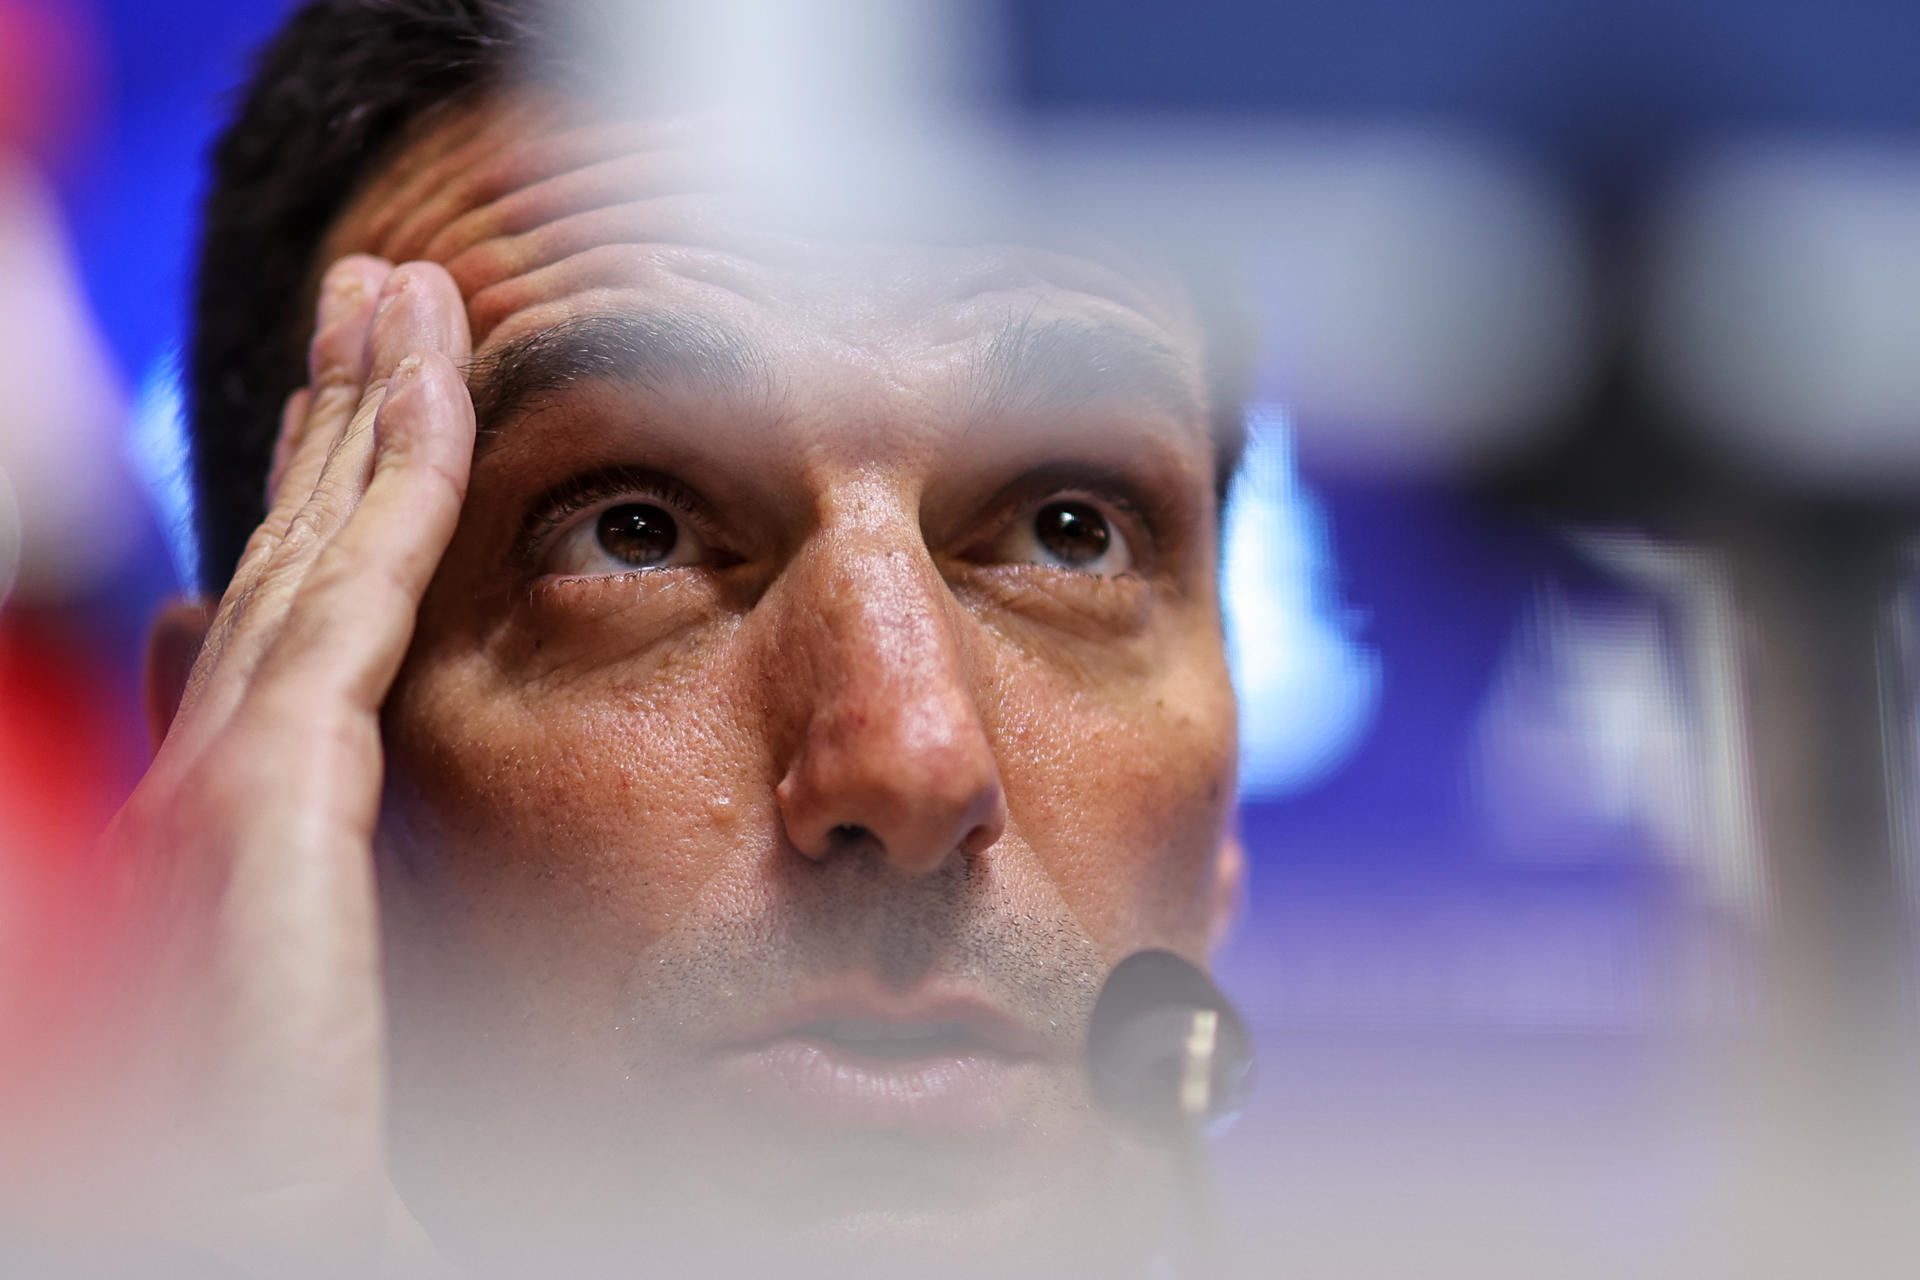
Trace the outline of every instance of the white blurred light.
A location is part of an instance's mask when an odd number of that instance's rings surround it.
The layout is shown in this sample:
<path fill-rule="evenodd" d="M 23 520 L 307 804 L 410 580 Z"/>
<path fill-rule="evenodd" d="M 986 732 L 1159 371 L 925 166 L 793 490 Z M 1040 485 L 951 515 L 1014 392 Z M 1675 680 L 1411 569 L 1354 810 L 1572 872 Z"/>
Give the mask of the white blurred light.
<path fill-rule="evenodd" d="M 1511 450 L 1554 423 L 1581 390 L 1588 373 L 1585 264 L 1575 230 L 1544 188 L 1497 157 L 1437 139 L 1387 138 L 1313 157 L 1312 169 L 1290 176 L 1298 196 L 1291 217 L 1252 250 L 1255 275 L 1271 305 L 1266 349 L 1275 380 L 1298 419 L 1323 425 L 1302 443 L 1320 455 L 1399 470 L 1478 463 Z"/>
<path fill-rule="evenodd" d="M 41 178 L 21 164 L 0 155 L 0 392 L 7 404 L 0 418 L 0 470 L 9 477 L 18 509 L 18 592 L 46 599 L 81 590 L 112 568 L 130 547 L 141 526 L 124 511 L 129 496 L 111 446 L 120 414 L 117 380 L 87 310 L 55 205 Z"/>
<path fill-rule="evenodd" d="M 1546 586 L 1508 649 L 1482 710 L 1477 732 L 1477 790 L 1505 856 L 1532 861 L 1571 861 L 1618 854 L 1620 836 L 1689 873 L 1700 898 L 1753 921 L 1762 917 L 1767 897 L 1745 722 L 1740 624 L 1726 567 L 1711 552 L 1624 533 L 1590 531 L 1571 535 L 1575 546 L 1637 594 L 1633 601 L 1581 601 Z"/>
<path fill-rule="evenodd" d="M 650 118 L 696 117 L 723 127 L 722 170 L 734 186 L 769 203 L 789 225 L 833 232 L 881 233 L 982 216 L 993 204 L 1000 153 L 987 142 L 980 109 L 996 43 L 986 7 L 955 0 L 655 0 L 601 9 L 581 34 L 589 63 L 614 64 L 614 112 Z"/>
<path fill-rule="evenodd" d="M 631 40 L 628 51 L 648 108 L 673 114 L 720 111 L 801 129 L 810 124 L 871 127 L 870 113 L 877 111 L 921 115 L 936 105 L 965 95 L 970 85 L 969 69 L 981 51 L 978 14 L 954 0 L 731 0 L 725 4 L 657 1 L 626 6 Z"/>
<path fill-rule="evenodd" d="M 1352 638 L 1356 620 L 1339 606 L 1333 563 L 1323 519 L 1297 475 L 1285 416 L 1272 406 L 1255 406 L 1249 414 L 1249 444 L 1234 488 L 1224 533 L 1223 600 L 1227 616 L 1228 650 L 1240 706 L 1240 786 L 1244 798 L 1272 798 L 1296 792 L 1326 777 L 1350 756 L 1373 721 L 1382 680 L 1379 658 Z"/>
<path fill-rule="evenodd" d="M 127 431 L 126 443 L 129 465 L 145 492 L 161 526 L 179 585 L 190 586 L 196 581 L 198 554 L 193 518 L 189 444 L 184 403 L 177 372 L 177 353 L 170 351 L 154 361 L 142 382 Z"/>
<path fill-rule="evenodd" d="M 1548 589 L 1504 661 L 1481 722 L 1481 788 L 1507 852 L 1532 860 L 1575 859 L 1587 851 L 1581 835 L 1594 828 L 1632 830 L 1668 857 L 1677 857 L 1703 837 L 1697 780 L 1698 740 L 1676 671 L 1677 658 L 1658 612 L 1644 603 L 1582 606 Z"/>
<path fill-rule="evenodd" d="M 1650 245 L 1650 372 L 1688 420 L 1736 458 L 1797 483 L 1874 490 L 1909 490 L 1920 481 L 1920 188 L 1920 150 L 1755 145 L 1726 154 L 1703 166 L 1677 191 Z"/>
<path fill-rule="evenodd" d="M 586 28 L 589 61 L 616 67 L 614 111 L 651 117 L 697 115 L 724 124 L 720 166 L 727 183 L 778 208 L 783 225 L 802 231 L 908 239 L 994 228 L 993 239 L 1101 232 L 1246 264 L 1269 299 L 1268 389 L 1285 403 L 1313 456 L 1386 471 L 1422 473 L 1480 467 L 1558 423 L 1583 391 L 1589 372 L 1590 268 L 1579 230 L 1547 183 L 1505 154 L 1461 136 L 1391 127 L 1304 128 L 1293 122 L 1197 122 L 1060 115 L 1026 122 L 1016 147 L 987 107 L 1001 57 L 991 7 L 946 0 L 679 0 L 595 9 L 616 23 Z"/>
<path fill-rule="evenodd" d="M 1287 405 L 1304 453 L 1377 471 L 1427 473 L 1481 465 L 1558 424 L 1590 379 L 1590 267 L 1579 229 L 1548 184 L 1503 154 L 1454 135 L 1362 126 L 1311 129 L 1277 123 L 1171 125 L 1160 120 L 1057 121 L 1047 132 L 1046 175 L 1055 199 L 1075 221 L 1103 220 L 1181 247 L 1210 247 L 1247 265 L 1263 299 L 1267 324 L 1264 386 Z"/>

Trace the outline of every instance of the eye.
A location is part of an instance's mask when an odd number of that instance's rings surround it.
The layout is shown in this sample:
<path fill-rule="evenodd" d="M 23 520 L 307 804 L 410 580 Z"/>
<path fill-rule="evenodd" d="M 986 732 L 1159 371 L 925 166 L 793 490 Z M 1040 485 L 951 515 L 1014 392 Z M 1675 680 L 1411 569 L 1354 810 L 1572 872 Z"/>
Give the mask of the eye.
<path fill-rule="evenodd" d="M 629 494 L 580 513 L 549 538 L 540 566 L 541 573 L 562 576 L 596 576 L 662 569 L 700 563 L 707 557 L 702 540 L 685 517 L 658 503 Z"/>
<path fill-rule="evenodd" d="M 1062 564 L 1078 568 L 1098 562 L 1115 540 L 1116 534 L 1102 513 L 1088 503 L 1069 501 L 1047 503 L 1037 511 L 1034 518 L 1034 533 L 1039 545 Z"/>
<path fill-rule="evenodd" d="M 670 513 L 657 505 L 646 503 L 627 503 L 604 510 L 595 523 L 595 533 L 600 548 L 616 559 L 636 568 L 652 568 L 664 563 L 672 553 L 680 538 L 678 524 Z"/>
<path fill-rule="evenodd" d="M 1015 519 L 999 540 L 996 557 L 1008 562 L 1034 564 L 1104 576 L 1123 574 L 1135 568 L 1135 557 L 1121 520 L 1092 499 L 1073 497 L 1051 497 Z"/>

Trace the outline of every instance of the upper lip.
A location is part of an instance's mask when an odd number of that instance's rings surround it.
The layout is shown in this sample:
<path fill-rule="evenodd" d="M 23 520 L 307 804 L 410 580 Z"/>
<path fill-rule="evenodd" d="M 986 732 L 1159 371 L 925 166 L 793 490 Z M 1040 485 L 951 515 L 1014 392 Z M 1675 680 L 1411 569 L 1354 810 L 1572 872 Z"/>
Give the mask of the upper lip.
<path fill-rule="evenodd" d="M 1042 1038 L 987 999 L 963 989 L 919 989 L 907 992 L 893 992 L 875 982 L 855 979 L 804 993 L 749 1021 L 742 1034 L 733 1039 L 733 1048 L 755 1049 L 785 1038 L 819 1033 L 825 1025 L 837 1022 L 904 1028 L 943 1026 L 961 1031 L 969 1043 L 984 1052 L 1007 1058 L 1035 1056 L 1043 1049 Z"/>

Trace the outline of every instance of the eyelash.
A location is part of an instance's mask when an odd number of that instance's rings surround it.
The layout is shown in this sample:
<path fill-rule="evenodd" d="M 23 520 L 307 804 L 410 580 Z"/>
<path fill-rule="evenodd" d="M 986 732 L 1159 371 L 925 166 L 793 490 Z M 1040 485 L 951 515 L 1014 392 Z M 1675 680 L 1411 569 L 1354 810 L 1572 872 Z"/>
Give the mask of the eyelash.
<path fill-rule="evenodd" d="M 712 522 L 703 499 L 687 485 L 663 473 L 630 466 L 613 466 L 574 476 L 546 492 L 534 503 L 516 541 L 514 559 L 526 570 L 537 566 L 549 540 L 577 514 L 609 499 L 633 496 L 649 498 L 668 506 L 702 533 L 712 536 Z M 1024 513 L 1050 501 L 1087 498 L 1110 506 L 1117 514 L 1132 522 L 1142 535 L 1138 571 L 1151 567 L 1161 542 L 1161 523 L 1148 504 L 1138 501 L 1127 478 L 1118 472 L 1078 465 L 1057 465 L 1036 470 L 1002 491 L 993 507 L 999 513 L 990 526 L 1001 529 Z"/>
<path fill-rule="evenodd" d="M 1146 571 L 1154 562 L 1161 544 L 1163 523 L 1149 505 L 1138 500 L 1131 482 L 1122 473 L 1081 465 L 1062 465 L 1043 468 L 1022 478 L 1003 491 L 993 508 L 1000 513 L 990 525 L 1003 531 L 1011 521 L 1051 501 L 1091 500 L 1097 505 L 1105 505 L 1132 524 L 1140 533 L 1139 560 L 1136 571 Z"/>
<path fill-rule="evenodd" d="M 605 468 L 574 477 L 554 487 L 534 503 L 517 540 L 513 557 L 526 569 L 537 565 L 549 539 L 569 522 L 573 516 L 611 498 L 635 496 L 655 500 L 672 509 L 676 515 L 689 521 L 699 531 L 708 533 L 711 522 L 705 515 L 706 504 L 691 488 L 669 476 L 646 469 L 622 466 Z"/>

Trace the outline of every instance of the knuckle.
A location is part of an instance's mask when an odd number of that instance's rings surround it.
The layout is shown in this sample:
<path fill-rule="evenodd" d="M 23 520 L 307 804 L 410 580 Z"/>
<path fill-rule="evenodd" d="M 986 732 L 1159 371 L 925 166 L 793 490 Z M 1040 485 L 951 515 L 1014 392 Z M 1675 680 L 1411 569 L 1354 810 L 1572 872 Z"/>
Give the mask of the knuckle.
<path fill-rule="evenodd" d="M 332 519 L 331 503 L 326 489 L 332 488 L 323 480 L 309 500 L 291 516 L 279 541 L 279 553 L 266 566 L 262 576 L 266 578 L 276 578 L 284 575 L 293 566 L 308 560 L 327 535 Z"/>
<path fill-rule="evenodd" d="M 272 617 L 304 578 L 316 547 L 324 536 L 319 530 L 303 526 L 294 536 L 282 545 L 283 554 L 265 567 L 249 586 L 242 608 L 248 614 L 268 613 Z"/>
<path fill-rule="evenodd" d="M 264 536 L 262 545 L 259 551 L 259 564 L 264 565 L 275 551 L 299 505 L 291 500 L 287 492 L 282 492 L 274 506 L 270 508 L 259 529 Z M 243 555 L 241 566 L 246 566 L 247 562 Z M 237 567 L 235 577 L 239 578 L 241 574 Z M 310 492 L 310 483 L 305 491 Z"/>

